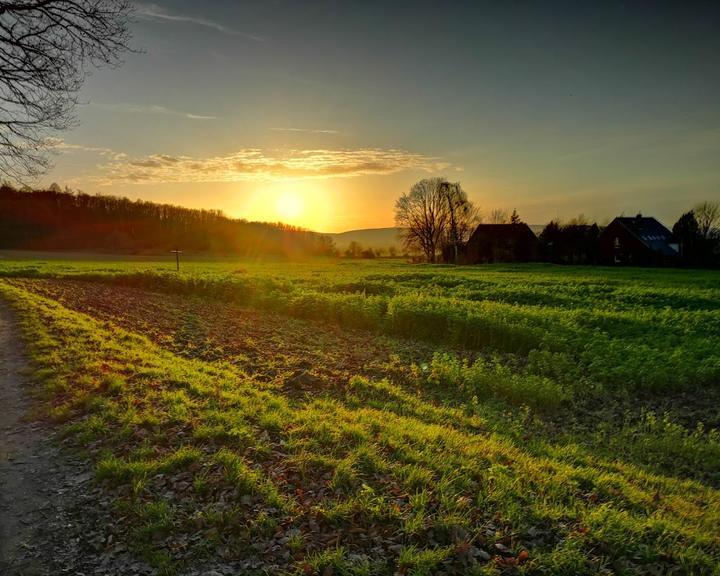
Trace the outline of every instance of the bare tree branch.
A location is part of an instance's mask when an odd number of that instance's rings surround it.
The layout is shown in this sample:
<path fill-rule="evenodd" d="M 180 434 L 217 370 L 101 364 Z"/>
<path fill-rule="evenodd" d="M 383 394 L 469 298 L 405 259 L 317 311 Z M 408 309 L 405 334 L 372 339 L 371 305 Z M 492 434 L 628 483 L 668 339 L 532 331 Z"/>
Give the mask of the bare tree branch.
<path fill-rule="evenodd" d="M 502 209 L 494 209 L 490 212 L 489 219 L 489 223 L 494 224 L 505 224 L 510 223 L 510 217 L 506 211 Z"/>
<path fill-rule="evenodd" d="M 49 167 L 48 150 L 48 137 L 54 133 L 68 129 L 76 123 L 75 112 L 78 94 L 91 68 L 120 65 L 122 53 L 129 49 L 130 32 L 128 25 L 134 7 L 129 0 L 15 0 L 0 2 L 0 172 L 11 179 L 20 181 L 40 175 Z"/>

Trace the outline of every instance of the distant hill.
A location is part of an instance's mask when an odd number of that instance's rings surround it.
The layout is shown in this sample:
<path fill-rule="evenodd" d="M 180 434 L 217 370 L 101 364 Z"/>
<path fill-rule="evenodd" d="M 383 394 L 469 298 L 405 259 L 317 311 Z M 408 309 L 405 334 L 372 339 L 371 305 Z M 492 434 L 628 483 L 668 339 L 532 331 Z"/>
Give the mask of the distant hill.
<path fill-rule="evenodd" d="M 402 229 L 400 228 L 390 227 L 392 228 L 378 228 L 354 230 L 338 233 L 324 234 L 333 240 L 336 246 L 341 252 L 347 249 L 348 245 L 353 241 L 358 242 L 363 248 L 380 249 L 387 249 L 391 246 L 395 246 L 399 251 L 402 247 L 402 242 L 399 236 Z M 539 236 L 546 224 L 529 224 L 529 226 L 534 233 Z"/>
<path fill-rule="evenodd" d="M 352 241 L 358 242 L 364 248 L 370 248 L 374 250 L 381 249 L 387 250 L 389 247 L 394 246 L 399 250 L 402 246 L 402 242 L 399 237 L 401 229 L 393 227 L 391 228 L 381 228 L 354 230 L 340 233 L 325 234 L 334 241 L 335 245 L 341 252 L 345 250 Z"/>

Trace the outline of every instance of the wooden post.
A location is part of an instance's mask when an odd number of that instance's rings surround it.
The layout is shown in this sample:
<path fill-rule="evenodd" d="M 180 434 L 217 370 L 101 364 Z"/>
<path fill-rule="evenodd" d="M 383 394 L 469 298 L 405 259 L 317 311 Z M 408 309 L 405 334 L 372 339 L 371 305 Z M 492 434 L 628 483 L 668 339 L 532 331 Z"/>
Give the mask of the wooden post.
<path fill-rule="evenodd" d="M 179 265 L 179 256 L 182 252 L 181 250 L 177 249 L 173 250 L 172 253 L 174 253 L 176 257 L 176 269 L 179 273 L 180 268 Z"/>

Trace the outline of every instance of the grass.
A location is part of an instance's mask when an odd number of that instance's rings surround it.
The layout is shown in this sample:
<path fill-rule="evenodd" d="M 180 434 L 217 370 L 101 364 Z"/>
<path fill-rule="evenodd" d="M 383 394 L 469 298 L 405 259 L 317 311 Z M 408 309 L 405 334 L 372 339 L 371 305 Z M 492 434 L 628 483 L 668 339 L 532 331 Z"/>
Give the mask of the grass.
<path fill-rule="evenodd" d="M 335 323 L 344 327 L 369 329 L 378 333 L 470 349 L 532 356 L 544 371 L 552 371 L 552 364 L 578 366 L 580 374 L 560 372 L 564 387 L 661 390 L 712 384 L 720 379 L 720 353 L 709 335 L 720 333 L 720 309 L 716 271 L 692 272 L 677 270 L 628 270 L 540 265 L 525 267 L 410 267 L 394 261 L 388 263 L 326 262 L 311 265 L 295 263 L 189 263 L 181 275 L 168 270 L 168 265 L 143 261 L 133 263 L 115 262 L 16 261 L 3 263 L 0 274 L 10 276 L 71 277 L 185 295 L 192 294 L 303 318 Z M 539 354 L 553 354 L 549 362 Z"/>
<path fill-rule="evenodd" d="M 305 574 L 551 573 L 556 574 L 717 574 L 720 563 L 720 444 L 715 404 L 720 373 L 720 275 L 716 272 L 567 268 L 548 266 L 455 268 L 382 263 L 196 263 L 179 275 L 158 270 L 155 262 L 0 262 L 0 293 L 18 309 L 49 417 L 60 423 L 79 444 L 90 445 L 99 480 L 116 493 L 130 545 L 167 573 L 213 557 L 236 563 L 240 569 Z"/>

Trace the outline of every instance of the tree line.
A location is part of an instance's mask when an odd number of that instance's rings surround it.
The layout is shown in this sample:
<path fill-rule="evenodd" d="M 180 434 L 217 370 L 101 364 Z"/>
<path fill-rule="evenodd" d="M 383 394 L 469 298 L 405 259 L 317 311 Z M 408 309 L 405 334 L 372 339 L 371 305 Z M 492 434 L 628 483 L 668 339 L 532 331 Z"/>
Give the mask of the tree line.
<path fill-rule="evenodd" d="M 399 255 L 396 247 L 392 245 L 386 248 L 380 248 L 364 247 L 360 242 L 353 240 L 348 245 L 346 249 L 342 252 L 338 251 L 338 255 L 342 255 L 347 258 L 364 259 L 371 259 L 385 257 L 395 258 Z M 409 253 L 405 252 L 400 256 L 409 257 Z"/>
<path fill-rule="evenodd" d="M 249 256 L 271 255 L 289 257 L 321 256 L 335 254 L 332 238 L 281 223 L 264 223 L 230 218 L 215 210 L 200 210 L 112 196 L 94 195 L 62 190 L 55 184 L 49 190 L 20 191 L 7 184 L 0 187 L 0 249 L 116 251 L 134 253 L 180 249 L 190 251 Z"/>

